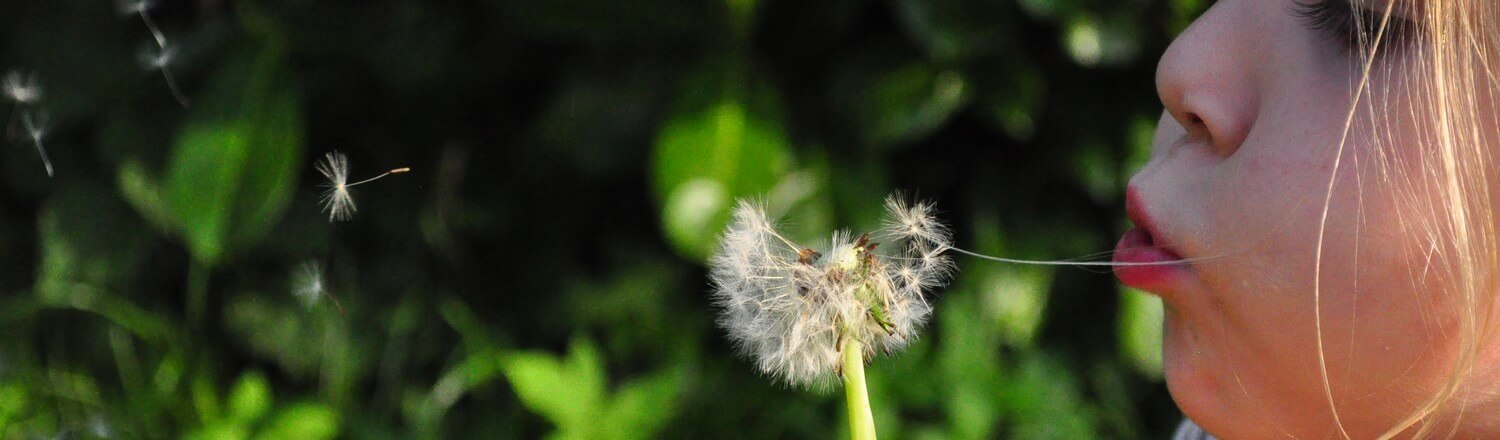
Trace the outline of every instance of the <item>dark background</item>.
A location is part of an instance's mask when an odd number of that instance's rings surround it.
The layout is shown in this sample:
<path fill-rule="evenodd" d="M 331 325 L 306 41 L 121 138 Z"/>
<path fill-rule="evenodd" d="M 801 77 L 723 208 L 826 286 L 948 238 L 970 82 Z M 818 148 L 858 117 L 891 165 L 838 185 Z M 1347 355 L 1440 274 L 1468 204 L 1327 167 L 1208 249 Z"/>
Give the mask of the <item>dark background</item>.
<path fill-rule="evenodd" d="M 41 102 L 23 110 L 49 114 L 47 146 L 58 173 L 49 179 L 24 132 L 0 142 L 0 438 L 536 438 L 828 438 L 846 434 L 841 392 L 788 389 L 760 375 L 715 326 L 704 264 L 735 198 L 763 196 L 797 239 L 812 243 L 837 228 L 874 229 L 886 194 L 901 189 L 935 202 L 965 248 L 1014 258 L 1063 259 L 1109 251 L 1124 227 L 1122 186 L 1145 158 L 1160 109 L 1153 86 L 1155 59 L 1205 4 L 1200 0 L 836 0 L 807 2 L 778 0 L 164 1 L 149 10 L 178 55 L 169 67 L 193 104 L 178 106 L 159 71 L 142 67 L 137 54 L 154 46 L 144 21 L 105 0 L 0 0 L 0 69 L 34 73 L 45 90 Z M 961 258 L 955 283 L 934 295 L 935 317 L 915 345 L 868 367 L 878 429 L 885 438 L 1166 438 L 1180 418 L 1160 377 L 1160 303 L 1120 287 L 1107 272 L 1006 265 Z M 332 224 L 317 202 L 323 181 L 312 164 L 334 150 L 348 154 L 354 180 L 406 165 L 414 171 L 356 187 L 357 216 Z M 308 306 L 293 295 L 296 274 L 311 261 L 323 267 L 329 297 Z"/>

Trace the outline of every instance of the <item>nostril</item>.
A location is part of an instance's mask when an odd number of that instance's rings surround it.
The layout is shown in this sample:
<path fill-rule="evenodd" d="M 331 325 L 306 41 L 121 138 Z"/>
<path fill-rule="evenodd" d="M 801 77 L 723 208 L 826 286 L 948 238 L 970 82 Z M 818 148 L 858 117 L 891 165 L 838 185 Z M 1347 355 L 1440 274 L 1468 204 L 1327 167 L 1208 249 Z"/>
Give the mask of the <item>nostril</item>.
<path fill-rule="evenodd" d="M 1209 139 L 1211 134 L 1204 120 L 1197 113 L 1186 113 L 1179 121 L 1190 137 L 1201 139 Z"/>

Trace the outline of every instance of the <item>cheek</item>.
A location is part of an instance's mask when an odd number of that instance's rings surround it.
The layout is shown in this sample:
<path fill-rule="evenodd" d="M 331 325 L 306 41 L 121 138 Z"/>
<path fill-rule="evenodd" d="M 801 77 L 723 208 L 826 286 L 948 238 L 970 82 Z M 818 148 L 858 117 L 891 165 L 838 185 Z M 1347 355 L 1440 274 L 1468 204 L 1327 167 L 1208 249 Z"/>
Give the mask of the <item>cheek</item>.
<path fill-rule="evenodd" d="M 1331 418 L 1324 392 L 1324 370 L 1341 414 L 1392 416 L 1408 409 L 1409 398 L 1446 376 L 1449 347 L 1441 342 L 1456 320 L 1444 293 L 1452 289 L 1443 252 L 1435 252 L 1427 233 L 1436 222 L 1435 189 L 1417 179 L 1410 185 L 1393 185 L 1393 176 L 1420 175 L 1420 168 L 1396 168 L 1422 163 L 1414 127 L 1388 126 L 1387 147 L 1376 148 L 1371 128 L 1358 121 L 1350 133 L 1367 133 L 1348 139 L 1331 194 L 1328 185 L 1334 170 L 1330 145 L 1338 144 L 1343 118 L 1308 117 L 1283 120 L 1284 131 L 1254 139 L 1255 147 L 1225 161 L 1214 184 L 1209 185 L 1200 224 L 1213 235 L 1203 235 L 1202 247 L 1232 254 L 1221 261 L 1202 265 L 1202 293 L 1185 305 L 1178 324 L 1169 327 L 1168 343 L 1178 356 L 1214 346 L 1213 368 L 1225 369 L 1212 377 L 1222 391 L 1238 395 L 1242 405 L 1273 418 L 1290 430 L 1319 429 Z"/>

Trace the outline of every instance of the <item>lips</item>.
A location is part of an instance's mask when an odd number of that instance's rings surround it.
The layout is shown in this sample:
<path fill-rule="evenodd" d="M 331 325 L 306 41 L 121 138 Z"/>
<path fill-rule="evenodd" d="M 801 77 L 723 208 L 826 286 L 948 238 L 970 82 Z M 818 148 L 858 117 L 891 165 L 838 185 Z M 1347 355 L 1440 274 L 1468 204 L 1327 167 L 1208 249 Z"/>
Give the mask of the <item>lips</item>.
<path fill-rule="evenodd" d="M 1189 273 L 1186 265 L 1172 262 L 1182 260 L 1181 256 L 1163 244 L 1157 244 L 1159 235 L 1155 231 L 1154 225 L 1141 204 L 1139 194 L 1133 187 L 1126 192 L 1126 210 L 1129 217 L 1136 226 L 1125 233 L 1118 242 L 1114 253 L 1113 262 L 1127 264 L 1114 267 L 1114 273 L 1125 285 L 1161 295 L 1168 291 Z"/>

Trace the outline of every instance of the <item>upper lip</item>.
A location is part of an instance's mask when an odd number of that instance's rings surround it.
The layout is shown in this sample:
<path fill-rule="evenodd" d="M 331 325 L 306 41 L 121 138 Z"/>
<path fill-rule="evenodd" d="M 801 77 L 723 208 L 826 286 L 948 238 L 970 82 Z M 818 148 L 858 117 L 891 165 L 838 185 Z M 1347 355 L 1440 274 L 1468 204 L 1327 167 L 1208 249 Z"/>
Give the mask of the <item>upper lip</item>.
<path fill-rule="evenodd" d="M 1128 187 L 1126 191 L 1125 204 L 1125 208 L 1127 216 L 1136 227 L 1142 229 L 1150 235 L 1154 247 L 1171 250 L 1162 243 L 1161 237 L 1153 221 L 1143 206 L 1139 191 L 1134 187 Z"/>

